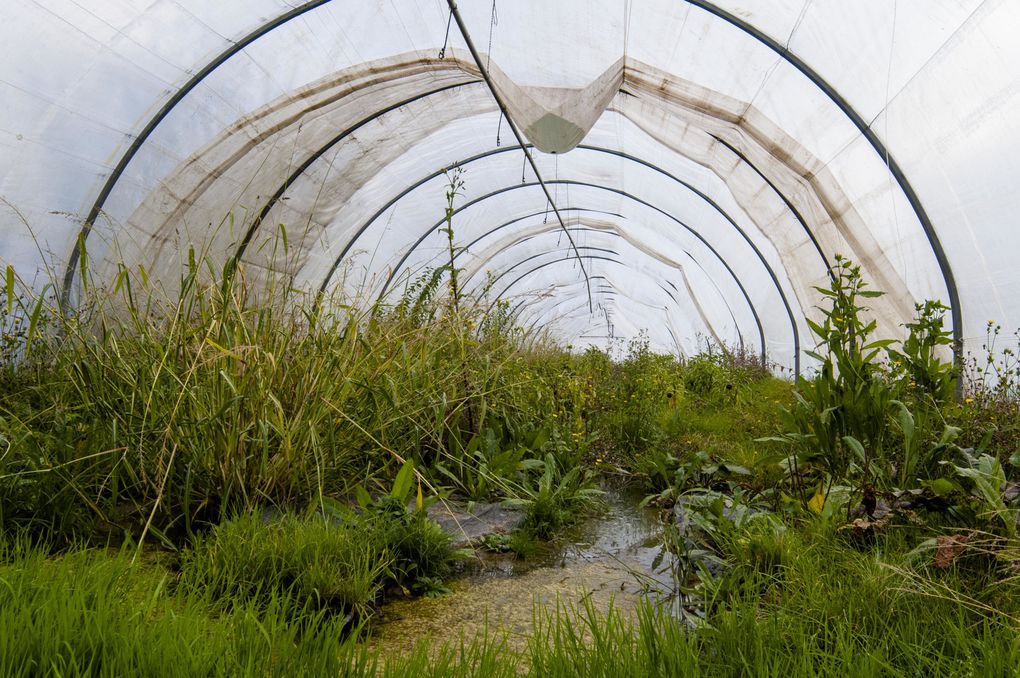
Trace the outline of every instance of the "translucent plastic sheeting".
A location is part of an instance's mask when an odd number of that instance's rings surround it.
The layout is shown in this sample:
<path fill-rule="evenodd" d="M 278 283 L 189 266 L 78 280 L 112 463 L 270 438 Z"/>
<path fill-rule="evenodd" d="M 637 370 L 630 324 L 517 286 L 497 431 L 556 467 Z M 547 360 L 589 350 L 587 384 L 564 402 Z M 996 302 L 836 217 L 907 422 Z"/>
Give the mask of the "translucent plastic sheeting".
<path fill-rule="evenodd" d="M 82 245 L 93 281 L 110 281 L 120 265 L 141 266 L 172 293 L 190 247 L 220 264 L 239 256 L 256 285 L 281 275 L 311 293 L 341 288 L 369 303 L 444 261 L 444 239 L 435 231 L 445 208 L 446 168 L 461 164 L 465 183 L 454 225 L 469 289 L 500 292 L 518 319 L 576 346 L 624 342 L 644 329 L 654 348 L 690 354 L 705 340 L 761 351 L 782 367 L 793 368 L 812 341 L 804 317 L 817 317 L 818 293 L 837 254 L 851 256 L 886 296 L 872 304 L 882 335 L 898 334 L 918 301 L 937 297 L 953 307 L 954 330 L 967 349 L 980 347 L 988 320 L 1020 326 L 1016 178 L 1019 174 L 1020 4 L 1011 0 L 896 0 L 850 3 L 833 0 L 463 0 L 457 5 L 480 60 L 476 62 L 443 0 L 222 0 L 9 0 L 0 7 L 0 36 L 7 48 L 0 70 L 0 261 L 15 267 L 22 283 L 38 292 L 48 285 L 72 304 L 80 291 Z M 560 223 L 481 75 L 485 68 L 527 142 L 565 224 Z"/>

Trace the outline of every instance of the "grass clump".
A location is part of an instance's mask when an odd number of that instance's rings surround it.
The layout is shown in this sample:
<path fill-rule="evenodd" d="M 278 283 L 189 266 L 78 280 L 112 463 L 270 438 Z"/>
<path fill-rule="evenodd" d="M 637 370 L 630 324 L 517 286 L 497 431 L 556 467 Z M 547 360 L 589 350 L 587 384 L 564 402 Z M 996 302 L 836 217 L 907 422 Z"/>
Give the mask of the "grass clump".
<path fill-rule="evenodd" d="M 302 611 L 329 610 L 342 616 L 363 619 L 369 615 L 382 586 L 383 577 L 392 559 L 383 543 L 370 539 L 354 526 L 333 525 L 320 518 L 306 520 L 290 517 L 271 523 L 264 522 L 260 516 L 248 515 L 225 522 L 197 540 L 193 548 L 185 551 L 182 560 L 182 582 L 191 590 L 221 601 L 262 601 L 266 603 L 284 597 L 292 598 Z"/>
<path fill-rule="evenodd" d="M 157 676 L 312 675 L 374 675 L 369 662 L 353 645 L 342 643 L 342 620 L 310 615 L 297 622 L 293 601 L 285 596 L 248 604 L 240 602 L 225 614 L 199 596 L 173 593 L 172 574 L 156 564 L 133 564 L 130 553 L 74 550 L 54 559 L 45 550 L 19 543 L 6 545 L 0 572 L 0 672 L 6 676 L 106 676 L 143 675 Z"/>
<path fill-rule="evenodd" d="M 304 519 L 289 515 L 272 518 L 251 514 L 220 523 L 182 555 L 182 581 L 189 590 L 230 605 L 238 601 L 270 601 L 283 597 L 293 600 L 302 614 L 324 611 L 354 621 L 365 621 L 373 614 L 388 588 L 396 587 L 407 594 L 440 591 L 454 561 L 463 555 L 452 548 L 452 538 L 421 510 L 408 510 L 406 504 L 391 496 L 376 501 L 358 513 L 335 504 L 326 516 L 319 514 Z"/>
<path fill-rule="evenodd" d="M 568 470 L 563 469 L 552 454 L 548 454 L 541 467 L 542 472 L 534 482 L 517 487 L 517 497 L 507 501 L 509 505 L 521 508 L 526 512 L 522 528 L 543 539 L 549 539 L 561 528 L 574 522 L 578 515 L 592 512 L 600 506 L 599 498 L 602 492 L 593 485 L 593 474 L 579 466 L 574 466 Z"/>

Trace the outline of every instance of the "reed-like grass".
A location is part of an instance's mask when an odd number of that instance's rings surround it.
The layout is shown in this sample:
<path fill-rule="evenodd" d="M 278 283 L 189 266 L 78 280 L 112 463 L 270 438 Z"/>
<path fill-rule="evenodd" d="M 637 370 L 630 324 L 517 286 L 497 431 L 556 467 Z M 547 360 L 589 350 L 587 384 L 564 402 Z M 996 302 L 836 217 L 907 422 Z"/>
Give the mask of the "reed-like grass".
<path fill-rule="evenodd" d="M 757 438 L 770 434 L 790 387 L 729 354 L 689 359 L 652 355 L 639 340 L 621 362 L 595 350 L 579 356 L 524 336 L 499 314 L 484 317 L 464 298 L 455 305 L 430 299 L 442 275 L 427 276 L 395 304 L 359 308 L 350 299 L 305 299 L 271 286 L 255 296 L 239 267 L 205 278 L 193 263 L 168 301 L 139 274 L 123 273 L 109 293 L 93 289 L 74 317 L 9 293 L 6 310 L 24 319 L 0 346 L 0 533 L 8 538 L 0 563 L 0 673 L 7 675 L 120 675 L 585 676 L 1014 675 L 1020 602 L 1004 536 L 984 551 L 973 547 L 944 573 L 911 558 L 915 514 L 858 544 L 802 506 L 809 498 Z M 436 586 L 450 562 L 449 540 L 420 512 L 407 509 L 413 493 L 408 474 L 386 498 L 397 469 L 416 469 L 414 487 L 427 495 L 457 493 L 471 499 L 508 499 L 529 510 L 527 527 L 547 537 L 591 506 L 593 473 L 634 474 L 668 499 L 690 484 L 714 483 L 735 495 L 767 494 L 789 528 L 750 534 L 736 526 L 717 547 L 732 566 L 723 577 L 705 578 L 706 619 L 694 628 L 651 606 L 634 622 L 592 609 L 537 611 L 540 621 L 524 657 L 508 650 L 498 630 L 444 649 L 421 646 L 408 657 L 378 657 L 358 644 L 357 623 L 371 614 L 386 586 L 419 592 Z M 158 557 L 138 547 L 124 553 L 84 549 L 78 539 L 135 546 L 155 537 L 179 553 Z M 931 530 L 976 513 L 923 516 Z M 973 500 L 960 489 L 955 498 L 964 509 Z M 279 520 L 280 509 L 307 516 Z"/>
<path fill-rule="evenodd" d="M 808 533 L 787 541 L 786 548 L 798 555 L 777 571 L 736 589 L 725 605 L 711 609 L 705 622 L 692 627 L 649 603 L 633 621 L 616 612 L 601 613 L 589 605 L 579 610 L 536 608 L 537 625 L 522 656 L 508 649 L 498 628 L 447 647 L 429 647 L 427 638 L 409 655 L 381 657 L 368 649 L 340 616 L 306 610 L 301 599 L 283 590 L 261 599 L 227 592 L 219 600 L 175 584 L 173 574 L 155 562 L 133 563 L 129 553 L 78 550 L 55 559 L 42 550 L 22 544 L 5 547 L 0 573 L 0 671 L 5 675 L 181 675 L 516 676 L 570 677 L 593 676 L 1012 676 L 1018 665 L 1016 584 L 976 593 L 967 576 L 929 572 L 908 563 L 895 543 L 880 544 L 864 552 L 846 544 L 829 532 Z"/>
<path fill-rule="evenodd" d="M 228 516 L 268 504 L 302 507 L 326 497 L 343 497 L 355 485 L 389 473 L 407 456 L 424 468 L 442 462 L 460 475 L 477 473 L 478 460 L 465 453 L 471 439 L 484 435 L 505 449 L 556 419 L 557 360 L 543 361 L 522 350 L 520 333 L 485 321 L 464 301 L 459 313 L 422 299 L 360 310 L 339 298 L 311 300 L 272 287 L 254 296 L 240 270 L 203 284 L 198 265 L 192 265 L 173 299 L 159 302 L 159 292 L 124 272 L 115 291 L 95 291 L 73 318 L 52 310 L 37 315 L 28 304 L 22 311 L 38 316 L 30 337 L 21 337 L 31 350 L 3 367 L 7 387 L 0 398 L 0 524 L 28 524 L 48 533 L 77 534 L 100 528 L 159 536 L 168 543 Z"/>

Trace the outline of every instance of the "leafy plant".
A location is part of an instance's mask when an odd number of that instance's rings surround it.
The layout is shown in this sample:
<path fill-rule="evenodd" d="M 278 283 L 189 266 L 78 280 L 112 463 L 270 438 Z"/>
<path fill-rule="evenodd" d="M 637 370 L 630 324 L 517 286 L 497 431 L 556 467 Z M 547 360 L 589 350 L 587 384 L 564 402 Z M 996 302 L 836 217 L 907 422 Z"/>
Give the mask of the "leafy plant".
<path fill-rule="evenodd" d="M 798 450 L 790 459 L 790 469 L 802 495 L 805 490 L 801 473 L 819 464 L 830 482 L 851 481 L 869 502 L 877 489 L 888 489 L 894 482 L 905 488 L 937 473 L 937 465 L 948 448 L 944 441 L 935 441 L 932 429 L 937 417 L 936 406 L 950 396 L 956 378 L 952 364 L 942 362 L 938 350 L 951 341 L 942 324 L 946 308 L 936 301 L 917 305 L 918 318 L 907 326 L 910 334 L 897 350 L 893 339 L 872 340 L 876 322 L 866 319 L 867 308 L 862 301 L 883 293 L 866 289 L 860 267 L 838 256 L 829 288 L 816 288 L 829 302 L 821 322 L 807 321 L 818 340 L 818 348 L 810 354 L 821 363 L 815 377 L 799 381 L 796 405 L 786 413 L 789 430 L 784 439 L 798 444 Z M 877 358 L 886 349 L 893 367 L 889 375 Z"/>
<path fill-rule="evenodd" d="M 916 317 L 914 321 L 906 324 L 908 335 L 898 350 L 890 347 L 889 354 L 893 377 L 907 382 L 907 393 L 913 393 L 920 401 L 927 397 L 936 404 L 942 404 L 950 401 L 954 395 L 957 379 L 957 371 L 953 362 L 944 360 L 940 353 L 943 348 L 953 345 L 952 334 L 944 325 L 945 314 L 950 309 L 938 301 L 928 300 L 921 304 L 915 304 Z"/>
<path fill-rule="evenodd" d="M 453 489 L 473 501 L 486 501 L 506 494 L 514 482 L 518 482 L 528 472 L 542 467 L 542 455 L 557 445 L 549 428 L 541 427 L 528 431 L 523 427 L 517 427 L 502 436 L 492 426 L 480 434 L 472 437 L 463 451 L 455 446 L 435 467 L 436 471 L 452 483 Z"/>
<path fill-rule="evenodd" d="M 426 510 L 428 503 L 424 497 L 420 480 L 416 483 L 414 461 L 408 460 L 401 465 L 389 494 L 374 500 L 362 486 L 357 486 L 357 498 L 363 514 L 355 520 L 342 508 L 338 512 L 348 523 L 358 525 L 366 531 L 366 537 L 383 546 L 390 557 L 385 570 L 386 579 L 409 592 L 431 594 L 443 591 L 442 579 L 450 573 L 453 562 L 466 554 L 453 549 L 452 538 L 438 524 L 429 518 Z M 417 488 L 412 509 L 411 495 Z"/>
<path fill-rule="evenodd" d="M 526 482 L 516 487 L 519 496 L 507 500 L 508 505 L 524 509 L 526 514 L 523 526 L 541 538 L 548 539 L 560 528 L 573 522 L 581 512 L 595 508 L 602 491 L 596 488 L 591 473 L 577 465 L 565 471 L 550 452 L 542 463 L 542 471 L 534 483 Z"/>
<path fill-rule="evenodd" d="M 972 496 L 981 502 L 985 513 L 1000 521 L 1008 537 L 1014 540 L 1017 536 L 1017 511 L 1009 509 L 1003 496 L 1003 491 L 1006 484 L 1006 478 L 1002 464 L 996 457 L 986 454 L 975 456 L 966 451 L 960 450 L 965 465 L 952 465 L 957 476 L 965 482 Z"/>

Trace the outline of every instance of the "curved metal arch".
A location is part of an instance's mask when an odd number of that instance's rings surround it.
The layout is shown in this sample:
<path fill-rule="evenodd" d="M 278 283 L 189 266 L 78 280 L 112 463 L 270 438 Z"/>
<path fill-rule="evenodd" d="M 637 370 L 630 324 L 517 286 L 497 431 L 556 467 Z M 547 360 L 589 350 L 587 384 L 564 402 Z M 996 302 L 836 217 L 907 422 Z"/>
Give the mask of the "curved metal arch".
<path fill-rule="evenodd" d="M 643 159 L 618 150 L 584 144 L 580 144 L 575 149 L 604 153 L 637 163 L 659 173 L 686 188 L 708 204 L 728 222 L 739 233 L 752 249 L 768 271 L 779 293 L 788 313 L 792 316 L 792 310 L 775 273 L 767 263 L 763 255 L 744 230 L 721 206 L 705 193 L 693 185 L 658 166 Z M 815 245 L 822 262 L 828 275 L 833 275 L 827 259 L 818 244 L 813 233 L 790 203 L 786 201 L 785 196 L 781 196 L 804 227 L 810 239 Z M 794 338 L 797 366 L 795 373 L 799 374 L 799 332 L 794 324 Z M 419 242 L 412 250 L 418 247 Z"/>
<path fill-rule="evenodd" d="M 384 108 L 360 120 L 352 126 L 346 128 L 307 158 L 280 186 L 266 202 L 239 244 L 232 258 L 235 262 L 240 260 L 258 229 L 287 191 L 314 163 L 349 136 L 366 125 L 393 111 L 419 101 L 447 91 L 471 85 L 481 84 L 484 82 L 476 79 L 460 83 L 456 83 L 433 89 Z"/>
<path fill-rule="evenodd" d="M 511 245 L 499 251 L 504 254 L 512 248 L 532 241 L 538 238 L 549 234 L 551 231 L 542 231 L 524 237 L 516 241 Z M 610 248 L 591 245 L 586 245 L 587 250 L 600 251 L 613 254 L 619 256 L 620 253 Z M 590 232 L 595 229 L 589 229 L 569 228 L 574 232 Z M 534 256 L 540 256 L 552 253 L 556 250 L 551 249 L 547 249 Z M 460 278 L 466 283 L 473 279 L 474 275 L 470 275 L 465 278 Z M 501 277 L 502 273 L 492 280 L 493 283 Z"/>
<path fill-rule="evenodd" d="M 653 276 L 643 271 L 638 273 L 655 281 L 658 288 L 665 293 L 672 303 L 678 310 L 682 308 L 681 304 L 674 295 Z M 505 270 L 494 281 L 494 282 L 522 264 L 539 257 L 553 253 L 552 251 L 547 251 L 542 253 L 527 257 Z M 743 344 L 743 334 L 740 330 L 739 325 L 736 321 L 729 304 L 724 297 L 723 302 L 726 306 L 734 322 L 734 327 L 737 331 L 741 347 Z M 517 282 L 517 280 L 498 294 L 488 308 L 487 313 L 501 300 L 511 286 Z M 530 300 L 524 298 L 514 306 L 510 315 L 511 318 L 517 317 L 517 313 L 521 310 L 522 306 Z M 699 312 L 700 319 L 706 326 L 709 332 L 714 333 L 707 319 Z M 613 288 L 614 292 L 618 292 L 617 288 L 612 283 L 607 276 L 599 276 L 603 279 Z M 632 298 L 636 303 L 640 303 L 652 306 L 645 302 L 641 302 L 625 294 L 628 298 Z M 626 266 L 625 262 L 616 260 L 615 263 Z M 696 264 L 700 267 L 696 260 L 688 253 L 687 253 Z M 762 356 L 765 357 L 765 351 L 763 346 L 762 351 Z M 544 233 L 550 233 L 554 231 L 547 231 Z"/>
<path fill-rule="evenodd" d="M 508 285 L 503 290 L 490 305 L 486 311 L 486 314 L 490 313 L 493 306 L 514 286 L 519 282 L 528 276 L 536 272 L 549 266 L 568 261 L 575 261 L 574 257 L 556 259 L 551 261 L 542 263 L 523 273 Z M 584 257 L 588 259 L 603 260 L 615 263 L 626 268 L 626 263 L 612 258 L 596 256 Z M 762 355 L 765 353 L 763 348 Z"/>
<path fill-rule="evenodd" d="M 549 255 L 552 251 L 544 251 L 527 257 L 519 261 L 511 267 L 505 269 L 491 281 L 491 285 L 493 286 L 506 275 L 516 268 L 530 261 L 540 257 Z M 612 249 L 592 246 L 579 246 L 578 249 L 594 251 L 619 256 L 619 253 Z M 605 258 L 598 255 L 587 255 L 583 258 L 598 259 Z M 503 292 L 495 297 L 494 302 L 497 302 L 503 297 Z"/>
<path fill-rule="evenodd" d="M 723 208 L 709 196 L 693 185 L 658 166 L 643 159 L 618 150 L 583 144 L 579 144 L 576 149 L 609 154 L 639 164 L 659 173 L 689 190 L 709 205 L 736 229 L 766 267 L 778 290 L 788 313 L 792 314 L 792 310 L 783 292 L 777 277 L 749 236 Z M 827 275 L 833 275 L 829 262 L 811 230 L 800 214 L 792 204 L 767 178 L 761 175 L 764 180 L 773 188 L 801 224 L 818 253 Z M 798 363 L 795 373 L 799 374 L 799 332 L 795 328 L 794 335 Z M 380 298 L 384 295 L 390 283 L 389 278 L 384 285 Z M 422 244 L 424 240 L 419 240 L 411 249 L 409 254 Z M 398 270 L 406 260 L 405 256 L 393 271 Z M 757 171 L 757 169 L 747 159 L 740 157 Z M 471 243 L 467 248 L 479 241 L 484 235 Z"/>
<path fill-rule="evenodd" d="M 685 0 L 690 4 L 723 20 L 747 34 L 767 47 L 798 70 L 826 95 L 851 121 L 868 141 L 890 171 L 919 220 L 939 265 L 949 297 L 953 325 L 954 353 L 958 367 L 962 363 L 963 335 L 963 318 L 960 298 L 955 278 L 947 256 L 931 221 L 918 196 L 898 163 L 867 122 L 832 85 L 787 47 L 748 22 L 707 0 Z"/>
<path fill-rule="evenodd" d="M 803 228 L 825 265 L 827 273 L 831 278 L 835 276 L 831 265 L 815 235 L 808 225 L 800 212 L 780 189 L 752 162 L 738 149 L 722 138 L 711 133 L 710 136 L 734 154 L 744 163 L 750 167 L 772 190 L 783 202 Z"/>
<path fill-rule="evenodd" d="M 657 308 L 646 302 L 641 302 L 635 299 L 634 297 L 623 292 L 612 283 L 607 276 L 599 276 L 603 283 L 598 290 L 602 293 L 610 297 L 623 296 L 632 301 L 653 308 Z M 526 304 L 530 301 L 535 300 L 525 298 L 518 302 L 512 309 L 509 317 L 513 318 L 518 317 L 516 314 L 523 311 Z M 541 314 L 545 314 L 574 299 L 573 297 L 564 297 L 541 311 Z M 578 282 L 567 282 L 560 286 L 561 289 L 568 288 L 576 285 Z M 679 307 L 675 300 L 671 298 L 673 305 Z M 534 327 L 535 320 L 527 326 Z M 577 308 L 583 308 L 582 305 Z"/>
<path fill-rule="evenodd" d="M 234 42 L 187 81 L 149 121 L 122 156 L 101 190 L 83 225 L 74 245 L 65 271 L 60 298 L 61 307 L 66 308 L 82 250 L 104 205 L 129 164 L 157 127 L 163 122 L 182 100 L 207 77 L 228 60 L 259 39 L 294 19 L 330 2 L 332 0 L 310 0 L 263 24 L 239 40 Z"/>
<path fill-rule="evenodd" d="M 710 275 L 705 270 L 696 257 L 683 248 L 684 254 L 707 276 L 725 305 L 737 332 L 741 346 L 743 346 L 743 333 L 740 329 L 731 305 Z M 484 233 L 467 245 L 460 248 L 454 255 L 455 260 L 463 254 L 468 252 L 474 245 L 495 232 L 520 221 L 545 214 L 543 210 L 505 222 Z M 570 211 L 586 211 L 614 216 L 625 219 L 624 215 L 593 209 L 568 207 L 561 209 L 561 212 Z M 597 233 L 626 240 L 620 233 L 614 230 L 608 230 L 588 229 Z M 678 291 L 674 283 L 667 280 L 671 287 Z M 672 293 L 666 290 L 673 300 L 679 305 Z M 381 302 L 384 292 L 377 298 L 377 302 Z M 759 332 L 762 333 L 762 327 L 758 326 Z M 597 276 L 591 276 L 592 281 Z M 633 243 L 628 243 L 633 247 Z"/>
<path fill-rule="evenodd" d="M 355 243 L 376 220 L 404 197 L 418 188 L 444 174 L 448 168 L 444 167 L 408 186 L 386 203 L 359 227 L 345 245 L 326 274 L 319 288 L 319 295 L 324 294 L 329 283 L 344 259 Z M 519 147 L 497 147 L 451 164 L 449 167 L 462 167 L 482 159 L 505 153 L 518 151 Z M 392 272 L 383 288 L 385 291 L 394 276 Z M 438 228 L 445 220 L 441 220 L 434 228 Z M 531 186 L 539 186 L 539 182 L 532 182 Z"/>
<path fill-rule="evenodd" d="M 682 185 L 707 203 L 729 222 L 748 242 L 751 246 L 757 250 L 746 233 L 732 218 L 724 209 L 709 196 L 695 186 L 652 163 L 647 162 L 642 158 L 630 155 L 618 150 L 581 144 L 576 148 L 611 154 L 645 166 L 661 174 Z M 824 266 L 829 270 L 829 263 L 817 242 L 813 233 L 790 203 L 781 195 L 788 206 L 802 224 L 809 238 L 814 244 Z"/>
<path fill-rule="evenodd" d="M 530 275 L 538 271 L 551 265 L 572 260 L 569 258 L 560 258 L 539 264 L 523 273 L 508 284 L 490 303 L 486 310 L 486 316 L 496 304 L 500 302 L 505 294 L 520 281 Z M 592 255 L 585 258 L 592 260 L 608 261 L 623 266 L 627 266 L 624 262 L 608 257 L 597 255 Z M 537 257 L 531 257 L 521 261 L 515 267 L 520 265 Z"/>
<path fill-rule="evenodd" d="M 738 341 L 742 347 L 744 344 L 743 334 L 733 312 L 732 306 L 718 287 L 709 275 L 709 278 L 726 308 L 727 312 L 730 316 L 738 336 Z M 625 240 L 621 234 L 614 230 L 607 230 L 587 229 L 599 234 L 624 239 L 624 242 L 634 248 L 634 245 Z M 529 241 L 534 238 L 554 232 L 556 229 L 550 229 L 527 237 L 515 243 L 514 246 Z M 680 304 L 673 293 L 660 283 L 656 284 L 669 296 L 675 306 L 680 307 Z M 684 249 L 683 252 L 695 265 L 707 275 L 700 263 L 691 253 Z M 515 317 L 518 309 L 527 301 L 523 300 L 516 305 L 512 311 L 510 318 Z M 455 258 L 467 251 L 467 247 L 461 249 L 455 254 Z M 674 283 L 667 279 L 666 281 L 674 290 L 679 291 Z M 538 212 L 529 216 L 539 216 L 545 212 Z M 485 233 L 474 241 L 475 242 L 485 237 Z M 513 222 L 520 221 L 521 217 L 511 221 Z M 492 230 L 498 230 L 503 225 Z M 505 253 L 506 249 L 500 251 Z M 550 254 L 551 250 L 546 252 Z"/>
<path fill-rule="evenodd" d="M 727 261 L 699 232 L 668 212 L 622 190 L 583 182 L 563 180 L 555 180 L 546 183 L 553 184 L 573 184 L 616 193 L 656 211 L 677 224 L 689 232 L 705 245 L 727 270 L 740 290 L 751 311 L 759 330 L 761 346 L 766 346 L 763 328 L 760 317 L 743 284 Z M 504 187 L 474 199 L 455 209 L 451 216 L 455 216 L 466 208 L 483 201 L 510 191 L 537 186 L 535 182 Z M 391 271 L 383 289 L 384 291 L 415 248 L 429 235 L 441 226 L 445 219 L 439 221 L 423 233 Z M 787 307 L 787 312 L 794 334 L 795 356 L 795 374 L 800 375 L 800 354 L 799 333 L 791 310 Z M 338 258 L 320 286 L 320 294 L 323 294 L 340 262 Z M 369 224 L 365 224 L 361 230 L 365 230 Z M 762 263 L 768 268 L 767 262 Z"/>
<path fill-rule="evenodd" d="M 752 249 L 774 283 L 790 319 L 795 347 L 795 374 L 800 374 L 800 342 L 799 331 L 788 299 L 775 273 L 758 248 L 739 224 L 717 203 L 704 193 L 665 170 L 643 159 L 618 151 L 595 146 L 579 145 L 578 149 L 609 154 L 645 166 L 682 185 L 707 203 L 716 211 L 736 230 Z M 319 293 L 323 293 L 336 270 L 357 239 L 386 211 L 412 191 L 442 174 L 446 169 L 437 171 L 406 188 L 374 214 L 356 231 L 335 261 L 320 286 Z M 390 273 L 382 288 L 384 294 L 397 272 L 406 260 L 433 230 L 438 229 L 446 219 L 442 219 L 416 241 Z M 515 148 L 502 149 L 496 147 L 451 166 L 462 166 L 500 153 L 519 150 Z M 553 180 L 542 183 L 543 187 L 554 184 L 596 185 L 564 180 Z M 638 198 L 637 201 L 665 214 L 663 210 Z M 621 195 L 634 199 L 634 196 L 618 190 Z M 692 229 L 682 222 L 676 221 L 693 233 Z M 708 244 L 698 233 L 697 238 Z"/>
<path fill-rule="evenodd" d="M 454 259 L 459 258 L 462 254 L 467 252 L 475 245 L 482 240 L 502 229 L 519 222 L 528 219 L 541 215 L 546 214 L 546 210 L 536 211 L 536 212 L 509 220 L 487 231 L 468 244 L 461 247 L 454 255 Z M 625 218 L 620 214 L 608 211 L 579 207 L 568 207 L 559 209 L 562 212 L 590 212 L 620 218 Z"/>
<path fill-rule="evenodd" d="M 789 303 L 775 273 L 767 263 L 760 251 L 744 230 L 721 206 L 700 190 L 669 172 L 641 158 L 613 149 L 581 144 L 577 149 L 612 155 L 641 165 L 658 173 L 683 186 L 704 201 L 725 219 L 741 236 L 749 245 L 766 268 L 780 293 L 782 300 L 788 311 L 792 313 Z M 408 186 L 376 212 L 358 228 L 340 253 L 320 286 L 319 293 L 323 293 L 333 275 L 354 244 L 378 218 L 404 197 L 426 183 L 443 174 L 447 168 L 443 168 Z M 495 155 L 519 150 L 515 147 L 491 149 L 452 164 L 451 166 L 464 166 Z M 391 273 L 383 287 L 383 293 L 388 288 L 396 271 L 401 267 L 407 257 L 405 256 Z M 424 241 L 423 237 L 414 244 L 408 254 L 412 253 Z M 829 273 L 828 262 L 819 249 L 822 262 Z M 799 347 L 799 335 L 795 330 L 795 342 Z M 558 183 L 555 181 L 546 181 L 545 184 Z M 813 237 L 809 229 L 809 237 Z M 439 228 L 440 222 L 434 228 Z"/>
<path fill-rule="evenodd" d="M 485 238 L 502 229 L 521 221 L 541 215 L 546 214 L 547 210 L 542 210 L 507 221 L 482 234 L 470 243 L 466 245 L 458 247 L 454 255 L 454 260 L 458 259 L 462 255 L 466 253 L 476 244 Z M 624 218 L 623 215 L 607 211 L 588 208 L 574 207 L 559 208 L 561 213 L 586 211 L 620 218 Z M 381 303 L 387 291 L 385 288 L 376 298 L 377 303 Z M 622 237 L 618 233 L 605 231 L 618 237 Z M 581 230 L 579 229 L 568 229 L 571 230 Z M 594 280 L 594 277 L 588 276 Z"/>
<path fill-rule="evenodd" d="M 536 332 L 537 320 L 532 322 L 522 328 L 523 335 L 527 338 L 529 348 L 533 348 L 536 341 L 540 335 Z M 557 318 L 552 319 L 552 321 L 564 317 L 586 307 L 583 302 L 561 313 Z M 609 323 L 606 319 L 607 333 L 609 330 Z M 596 311 L 604 307 L 597 306 Z M 597 312 L 592 315 L 598 315 Z"/>
<path fill-rule="evenodd" d="M 602 294 L 615 297 L 619 292 L 606 276 L 600 275 L 591 276 L 591 280 L 595 281 L 599 281 L 603 283 L 597 290 Z M 508 317 L 511 319 L 516 319 L 519 313 L 530 300 L 528 299 L 522 299 L 509 310 Z M 562 286 L 567 287 L 577 284 L 577 281 L 572 283 L 566 283 Z M 557 303 L 557 305 L 564 303 L 568 299 L 566 298 Z"/>
<path fill-rule="evenodd" d="M 585 308 L 585 304 L 582 302 L 569 309 L 562 312 L 550 319 L 549 323 L 557 320 L 568 317 L 569 315 Z M 522 328 L 526 336 L 533 334 L 542 316 L 537 317 Z M 577 297 L 572 297 L 563 299 L 549 307 L 546 311 L 547 313 L 571 301 L 576 301 Z M 618 294 L 613 288 L 600 290 L 601 293 L 614 297 Z M 598 308 L 605 308 L 600 306 Z"/>
<path fill-rule="evenodd" d="M 553 228 L 535 233 L 515 242 L 506 248 L 499 250 L 498 254 L 506 253 L 511 248 L 528 242 L 536 238 L 549 235 L 557 231 Z M 493 285 L 506 274 L 523 263 L 541 256 L 554 253 L 554 250 L 547 250 L 520 261 L 506 269 L 498 276 L 490 281 L 488 284 Z M 729 303 L 719 289 L 713 282 L 713 286 L 720 295 L 725 306 L 733 321 L 739 337 L 740 344 L 743 345 L 743 334 L 740 329 Z M 622 239 L 626 244 L 637 249 L 633 244 L 628 241 L 618 232 L 614 230 L 609 230 L 603 231 L 591 229 L 600 234 Z M 661 282 L 656 281 L 657 286 L 669 297 L 675 307 L 680 308 L 681 306 L 674 294 L 667 289 Z M 683 253 L 689 258 L 702 270 L 704 270 L 694 257 L 686 249 L 682 249 Z M 714 333 L 707 319 L 699 309 L 698 313 L 703 322 L 708 326 L 709 331 Z M 680 268 L 660 261 L 659 263 L 665 266 L 668 269 Z M 697 307 L 698 303 L 693 297 L 693 291 L 688 289 L 688 295 L 692 297 L 692 300 Z M 462 279 L 463 284 L 465 288 L 472 275 Z M 467 251 L 467 248 L 461 248 L 454 258 L 459 255 Z M 667 277 L 667 282 L 676 290 L 676 286 Z M 537 216 L 543 214 L 543 212 L 538 212 L 531 216 Z M 484 235 L 472 242 L 478 242 Z M 589 249 L 600 249 L 602 248 L 589 247 Z M 497 296 L 496 301 L 498 302 L 501 297 Z M 515 222 L 520 220 L 520 218 L 511 221 Z M 497 230 L 502 227 L 498 227 L 492 231 Z M 614 251 L 613 254 L 620 254 Z"/>
<path fill-rule="evenodd" d="M 954 352 L 959 363 L 962 355 L 963 324 L 960 298 L 954 275 L 945 252 L 923 205 L 899 164 L 867 123 L 836 89 L 788 48 L 748 22 L 706 0 L 685 0 L 690 4 L 723 20 L 760 42 L 796 68 L 821 90 L 855 125 L 887 165 L 918 218 L 939 264 L 950 300 L 954 339 Z M 85 221 L 74 245 L 65 272 L 60 298 L 61 305 L 66 307 L 81 251 L 105 202 L 128 165 L 154 130 L 193 89 L 221 65 L 249 45 L 289 21 L 330 2 L 332 0 L 311 0 L 264 24 L 219 54 L 178 90 L 142 130 L 120 160 L 104 186 Z"/>

